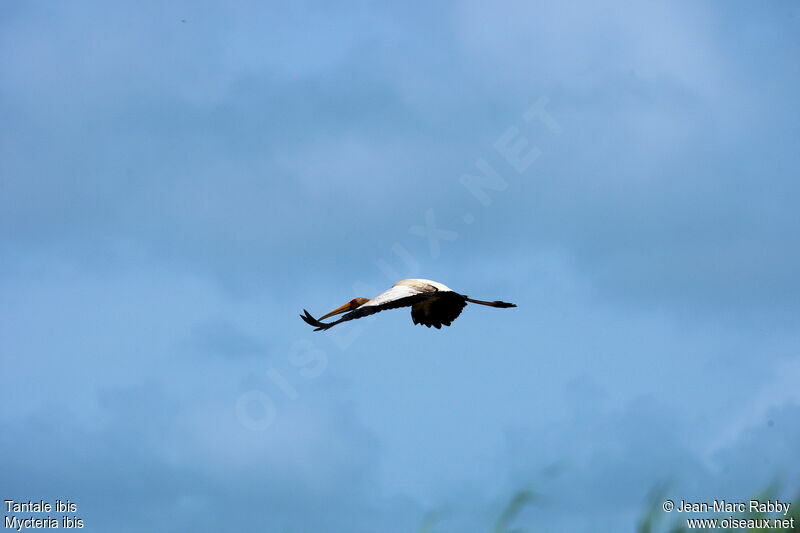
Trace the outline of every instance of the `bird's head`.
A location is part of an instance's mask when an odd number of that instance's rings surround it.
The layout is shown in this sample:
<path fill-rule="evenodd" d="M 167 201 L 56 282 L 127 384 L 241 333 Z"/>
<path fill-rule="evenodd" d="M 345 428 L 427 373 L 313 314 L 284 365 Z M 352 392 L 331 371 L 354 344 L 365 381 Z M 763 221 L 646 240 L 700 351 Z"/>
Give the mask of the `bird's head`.
<path fill-rule="evenodd" d="M 351 300 L 340 307 L 334 310 L 319 318 L 318 320 L 323 320 L 328 317 L 354 310 L 364 304 L 370 300 L 369 298 L 358 297 Z"/>

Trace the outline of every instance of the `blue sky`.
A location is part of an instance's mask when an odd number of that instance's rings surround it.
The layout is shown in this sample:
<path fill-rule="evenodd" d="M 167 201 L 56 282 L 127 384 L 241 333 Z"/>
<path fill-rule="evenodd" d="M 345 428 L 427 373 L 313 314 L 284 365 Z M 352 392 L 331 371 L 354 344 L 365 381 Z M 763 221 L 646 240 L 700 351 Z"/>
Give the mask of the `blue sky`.
<path fill-rule="evenodd" d="M 543 530 L 632 531 L 653 487 L 666 482 L 675 499 L 747 498 L 777 477 L 790 493 L 800 487 L 800 300 L 797 199 L 800 188 L 800 7 L 794 2 L 667 2 L 642 4 L 577 2 L 346 3 L 82 2 L 63 3 L 10 1 L 0 6 L 0 361 L 4 375 L 0 395 L 0 495 L 18 500 L 70 498 L 91 531 L 414 531 L 429 512 L 445 510 L 436 531 L 486 531 L 514 490 L 531 486 L 540 496 L 518 523 Z M 356 296 L 371 297 L 405 276 L 431 278 L 476 298 L 514 301 L 518 309 L 467 308 L 452 327 L 439 331 L 413 326 L 405 309 L 314 334 L 297 316 L 304 307 L 319 315 Z M 489 167 L 478 189 L 467 185 Z"/>

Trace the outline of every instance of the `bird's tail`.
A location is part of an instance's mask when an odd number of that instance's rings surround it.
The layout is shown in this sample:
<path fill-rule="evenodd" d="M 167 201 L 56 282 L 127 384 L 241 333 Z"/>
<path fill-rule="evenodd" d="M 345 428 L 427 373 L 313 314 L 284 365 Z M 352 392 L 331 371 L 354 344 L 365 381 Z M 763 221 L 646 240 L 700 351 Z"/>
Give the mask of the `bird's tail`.
<path fill-rule="evenodd" d="M 518 307 L 514 304 L 500 301 L 495 301 L 491 302 L 472 299 L 465 296 L 465 301 L 472 303 L 488 306 L 500 308 L 505 308 Z"/>

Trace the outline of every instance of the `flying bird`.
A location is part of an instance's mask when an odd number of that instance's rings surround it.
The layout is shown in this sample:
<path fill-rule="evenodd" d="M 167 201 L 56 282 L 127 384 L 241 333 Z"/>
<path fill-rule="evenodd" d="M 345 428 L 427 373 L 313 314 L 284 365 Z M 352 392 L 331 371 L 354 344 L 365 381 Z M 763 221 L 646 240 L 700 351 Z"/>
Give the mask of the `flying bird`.
<path fill-rule="evenodd" d="M 337 324 L 370 315 L 384 310 L 411 306 L 411 316 L 414 323 L 440 329 L 442 325 L 449 326 L 459 315 L 468 302 L 493 307 L 503 308 L 516 307 L 515 304 L 499 301 L 490 302 L 472 299 L 456 292 L 443 284 L 425 279 L 406 279 L 396 283 L 390 288 L 372 299 L 364 298 L 355 298 L 316 320 L 306 309 L 300 317 L 317 331 L 330 328 Z M 327 323 L 320 322 L 326 318 L 346 312 L 340 319 Z"/>

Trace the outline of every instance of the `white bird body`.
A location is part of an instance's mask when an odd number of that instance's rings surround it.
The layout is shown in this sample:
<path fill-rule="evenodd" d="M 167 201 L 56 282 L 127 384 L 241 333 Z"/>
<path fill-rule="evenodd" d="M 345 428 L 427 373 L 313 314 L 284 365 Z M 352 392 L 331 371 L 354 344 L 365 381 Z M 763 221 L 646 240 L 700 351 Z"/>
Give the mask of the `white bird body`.
<path fill-rule="evenodd" d="M 423 279 L 406 279 L 397 282 L 390 288 L 362 305 L 362 307 L 377 306 L 385 305 L 384 304 L 420 294 L 433 293 L 441 291 L 447 291 L 454 292 L 450 288 L 443 284 L 434 281 Z"/>
<path fill-rule="evenodd" d="M 410 306 L 413 323 L 439 329 L 443 325 L 449 326 L 459 315 L 468 302 L 495 307 L 516 307 L 515 305 L 500 301 L 488 302 L 471 299 L 452 290 L 444 284 L 425 279 L 407 279 L 396 282 L 391 288 L 371 299 L 356 298 L 318 319 L 314 319 L 307 310 L 301 318 L 318 330 L 324 330 L 342 322 L 363 317 L 388 309 Z M 339 313 L 346 313 L 340 319 L 330 323 L 322 323 L 321 320 Z"/>

